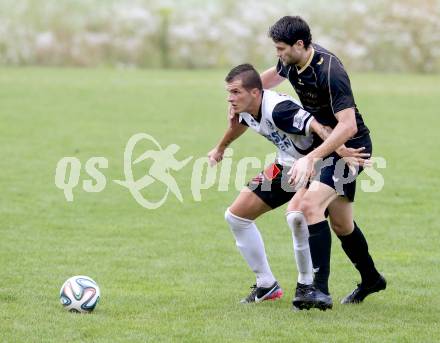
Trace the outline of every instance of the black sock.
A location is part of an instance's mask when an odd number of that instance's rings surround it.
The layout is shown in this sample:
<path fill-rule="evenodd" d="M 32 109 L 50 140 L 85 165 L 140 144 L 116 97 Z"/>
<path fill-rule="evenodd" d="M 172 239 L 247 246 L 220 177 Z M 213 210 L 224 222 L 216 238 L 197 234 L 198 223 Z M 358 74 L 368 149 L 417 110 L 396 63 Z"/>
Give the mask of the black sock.
<path fill-rule="evenodd" d="M 380 275 L 375 267 L 373 260 L 368 251 L 368 245 L 366 240 L 362 232 L 354 221 L 354 229 L 352 233 L 348 235 L 344 236 L 338 236 L 341 242 L 342 247 L 346 254 L 359 272 L 360 272 L 362 281 L 360 282 L 365 285 L 370 285 L 376 282 L 379 276 Z"/>
<path fill-rule="evenodd" d="M 309 237 L 309 242 L 313 266 L 315 270 L 314 281 L 315 286 L 325 294 L 329 294 L 328 286 L 328 282 L 330 271 L 331 238 L 330 228 L 326 220 L 321 222 L 308 226 L 310 236 Z"/>

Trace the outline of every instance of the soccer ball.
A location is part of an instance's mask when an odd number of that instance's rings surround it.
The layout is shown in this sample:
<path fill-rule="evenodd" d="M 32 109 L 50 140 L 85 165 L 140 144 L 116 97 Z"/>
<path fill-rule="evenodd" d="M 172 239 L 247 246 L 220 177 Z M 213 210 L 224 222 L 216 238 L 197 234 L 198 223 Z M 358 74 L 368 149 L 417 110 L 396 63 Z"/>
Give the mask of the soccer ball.
<path fill-rule="evenodd" d="M 71 312 L 87 313 L 92 312 L 97 304 L 100 297 L 100 291 L 99 287 L 95 281 L 89 277 L 81 275 L 74 276 L 65 281 L 60 290 L 60 301 L 65 309 Z"/>

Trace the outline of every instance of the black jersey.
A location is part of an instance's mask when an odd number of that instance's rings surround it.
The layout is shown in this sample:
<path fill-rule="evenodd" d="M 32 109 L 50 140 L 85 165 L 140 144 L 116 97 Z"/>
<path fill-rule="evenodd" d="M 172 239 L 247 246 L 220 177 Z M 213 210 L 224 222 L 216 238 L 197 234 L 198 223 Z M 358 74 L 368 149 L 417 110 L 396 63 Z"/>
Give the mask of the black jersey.
<path fill-rule="evenodd" d="M 279 75 L 288 79 L 294 88 L 305 110 L 311 113 L 322 125 L 326 125 L 334 128 L 337 123 L 335 113 L 348 108 L 354 108 L 355 112 L 358 131 L 353 139 L 370 133 L 364 122 L 356 106 L 352 92 L 349 78 L 341 62 L 335 55 L 316 44 L 312 44 L 314 50 L 311 55 L 305 66 L 300 69 L 293 65 L 284 66 L 280 59 L 276 68 Z"/>

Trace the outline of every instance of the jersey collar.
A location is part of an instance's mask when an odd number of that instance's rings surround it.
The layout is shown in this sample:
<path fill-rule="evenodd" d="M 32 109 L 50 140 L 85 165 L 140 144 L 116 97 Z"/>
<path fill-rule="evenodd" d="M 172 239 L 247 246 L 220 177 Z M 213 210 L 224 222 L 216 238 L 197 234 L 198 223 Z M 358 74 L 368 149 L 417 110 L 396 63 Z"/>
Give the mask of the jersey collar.
<path fill-rule="evenodd" d="M 298 70 L 298 66 L 297 69 L 297 73 L 300 74 L 310 65 L 314 56 L 315 50 L 313 46 L 311 46 L 312 50 L 312 51 L 306 63 L 302 68 Z"/>
<path fill-rule="evenodd" d="M 257 117 L 254 117 L 252 114 L 248 113 L 255 121 L 259 123 L 261 122 L 262 114 L 262 107 L 264 96 L 264 90 L 262 90 L 261 101 L 258 112 Z"/>

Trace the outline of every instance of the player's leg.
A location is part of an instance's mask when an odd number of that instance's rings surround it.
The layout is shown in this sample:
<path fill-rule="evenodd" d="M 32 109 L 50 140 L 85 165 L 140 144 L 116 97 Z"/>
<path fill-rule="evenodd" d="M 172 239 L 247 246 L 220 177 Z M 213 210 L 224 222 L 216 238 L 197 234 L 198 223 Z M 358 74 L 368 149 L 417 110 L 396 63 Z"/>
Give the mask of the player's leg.
<path fill-rule="evenodd" d="M 273 209 L 264 202 L 264 201 L 248 188 L 244 188 L 239 194 L 228 209 L 235 215 L 250 220 L 254 220 L 263 214 Z"/>
<path fill-rule="evenodd" d="M 246 303 L 257 302 L 265 300 L 280 298 L 283 293 L 272 272 L 269 265 L 266 254 L 263 240 L 254 220 L 272 208 L 265 203 L 253 192 L 246 188 L 239 195 L 230 207 L 225 211 L 225 218 L 228 223 L 235 238 L 237 247 L 250 268 L 256 276 L 256 284 L 251 293 L 240 302 Z"/>
<path fill-rule="evenodd" d="M 248 183 L 248 188 L 243 190 L 225 214 L 227 220 L 236 239 L 236 244 L 245 259 L 250 267 L 256 275 L 257 281 L 251 293 L 241 302 L 257 302 L 269 299 L 275 299 L 281 297 L 283 293 L 271 271 L 267 259 L 262 238 L 254 222 L 255 219 L 269 210 L 274 209 L 288 202 L 292 197 L 294 193 L 284 191 L 281 185 L 283 177 L 283 166 L 276 164 L 271 164 L 266 170 L 260 173 Z"/>
<path fill-rule="evenodd" d="M 307 189 L 303 188 L 297 192 L 288 205 L 286 215 L 286 221 L 292 233 L 292 237 L 295 259 L 298 271 L 298 283 L 305 285 L 313 285 L 313 268 L 308 240 L 309 238 L 309 234 L 306 220 L 303 214 L 300 210 L 300 206 L 301 200 Z"/>
<path fill-rule="evenodd" d="M 329 293 L 328 282 L 330 271 L 331 239 L 331 233 L 329 225 L 325 217 L 325 212 L 329 203 L 337 197 L 336 191 L 328 185 L 318 181 L 313 181 L 304 195 L 300 205 L 300 210 L 304 215 L 308 224 L 309 236 L 309 242 L 314 271 L 314 283 L 317 288 L 328 295 Z"/>
<path fill-rule="evenodd" d="M 353 212 L 352 203 L 348 198 L 339 196 L 329 204 L 328 209 L 332 228 L 340 240 L 344 251 L 361 275 L 361 282 L 356 289 L 342 300 L 342 303 L 357 303 L 362 302 L 365 297 L 372 293 L 382 290 L 386 288 L 386 281 L 377 270 L 373 260 L 368 250 L 368 244 L 362 232 L 353 219 Z"/>
<path fill-rule="evenodd" d="M 313 267 L 309 244 L 309 232 L 306 220 L 300 209 L 301 202 L 306 190 L 305 188 L 299 190 L 291 200 L 288 205 L 286 216 L 287 223 L 292 232 L 292 236 L 294 252 L 298 273 L 298 280 L 294 298 L 292 302 L 295 309 L 306 309 L 314 307 L 324 310 L 328 308 L 332 308 L 332 299 L 313 286 Z"/>

